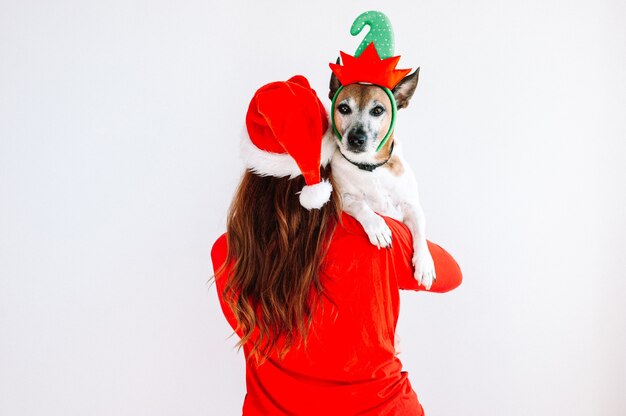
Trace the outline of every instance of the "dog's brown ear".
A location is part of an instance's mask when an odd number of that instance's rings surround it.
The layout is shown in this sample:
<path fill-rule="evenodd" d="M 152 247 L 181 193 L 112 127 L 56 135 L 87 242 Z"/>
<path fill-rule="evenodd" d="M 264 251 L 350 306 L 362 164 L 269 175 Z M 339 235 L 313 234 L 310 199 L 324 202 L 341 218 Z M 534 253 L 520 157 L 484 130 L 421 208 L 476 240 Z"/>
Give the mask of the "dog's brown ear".
<path fill-rule="evenodd" d="M 331 72 L 331 76 L 329 84 L 329 97 L 332 101 L 337 90 L 338 90 L 341 85 L 340 81 L 337 78 L 334 73 L 335 72 Z M 340 58 L 338 57 L 336 61 L 336 64 L 340 64 Z"/>
<path fill-rule="evenodd" d="M 412 74 L 408 75 L 400 81 L 392 91 L 394 96 L 396 100 L 397 108 L 400 109 L 407 107 L 415 91 L 418 81 L 420 68 L 418 67 Z"/>

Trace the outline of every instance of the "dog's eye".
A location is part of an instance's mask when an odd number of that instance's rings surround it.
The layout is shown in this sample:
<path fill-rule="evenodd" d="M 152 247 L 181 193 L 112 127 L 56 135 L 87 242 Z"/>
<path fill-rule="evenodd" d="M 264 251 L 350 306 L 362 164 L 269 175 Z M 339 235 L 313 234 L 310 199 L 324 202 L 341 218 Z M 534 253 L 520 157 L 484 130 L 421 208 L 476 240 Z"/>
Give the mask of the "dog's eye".
<path fill-rule="evenodd" d="M 345 104 L 342 104 L 338 106 L 338 111 L 342 114 L 346 115 L 351 113 L 352 112 L 349 106 Z"/>
<path fill-rule="evenodd" d="M 374 116 L 380 116 L 385 111 L 383 107 L 381 106 L 375 106 L 370 112 L 371 115 Z"/>

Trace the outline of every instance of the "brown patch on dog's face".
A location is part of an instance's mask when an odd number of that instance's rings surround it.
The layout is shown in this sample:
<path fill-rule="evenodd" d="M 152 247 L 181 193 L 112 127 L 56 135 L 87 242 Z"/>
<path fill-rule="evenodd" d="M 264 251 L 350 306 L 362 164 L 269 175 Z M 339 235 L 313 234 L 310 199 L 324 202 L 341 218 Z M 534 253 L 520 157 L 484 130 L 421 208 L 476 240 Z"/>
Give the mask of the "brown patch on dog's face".
<path fill-rule="evenodd" d="M 393 133 L 391 135 L 381 149 L 377 152 L 375 157 L 374 160 L 378 163 L 383 162 L 388 159 L 390 159 L 392 149 L 392 145 L 394 140 Z"/>
<path fill-rule="evenodd" d="M 403 174 L 404 172 L 404 168 L 398 156 L 394 154 L 389 160 L 385 166 L 390 170 L 391 174 L 395 176 L 399 176 Z"/>
<path fill-rule="evenodd" d="M 390 99 L 382 88 L 373 85 L 351 84 L 341 90 L 335 102 L 335 107 L 333 115 L 336 127 L 342 137 L 341 147 L 347 151 L 357 154 L 369 154 L 374 158 L 388 158 L 388 154 L 385 150 L 391 143 L 391 137 L 380 152 L 375 152 L 376 147 L 388 132 L 391 122 L 392 108 Z"/>

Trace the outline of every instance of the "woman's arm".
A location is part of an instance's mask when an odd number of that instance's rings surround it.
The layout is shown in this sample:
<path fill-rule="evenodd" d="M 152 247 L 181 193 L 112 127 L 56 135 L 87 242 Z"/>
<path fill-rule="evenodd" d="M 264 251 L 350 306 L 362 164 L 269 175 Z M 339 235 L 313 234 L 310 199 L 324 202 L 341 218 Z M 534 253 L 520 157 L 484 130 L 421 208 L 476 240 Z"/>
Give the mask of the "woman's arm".
<path fill-rule="evenodd" d="M 394 262 L 399 287 L 406 290 L 425 291 L 425 287 L 419 284 L 414 277 L 412 261 L 411 262 L 413 251 L 412 238 L 408 229 L 405 225 L 391 218 L 383 217 L 392 231 L 393 239 L 391 249 Z M 435 265 L 435 270 L 437 279 L 430 288 L 430 292 L 442 293 L 447 292 L 459 286 L 462 281 L 462 274 L 459 266 L 452 256 L 445 250 L 437 244 L 428 241 L 427 244 Z"/>
<path fill-rule="evenodd" d="M 211 257 L 213 265 L 215 282 L 218 298 L 224 315 L 227 320 L 233 329 L 237 332 L 237 321 L 234 314 L 223 297 L 223 292 L 228 276 L 228 268 L 225 264 L 227 258 L 228 248 L 226 234 L 224 234 L 218 238 L 211 249 Z M 241 337 L 241 332 L 237 334 Z"/>

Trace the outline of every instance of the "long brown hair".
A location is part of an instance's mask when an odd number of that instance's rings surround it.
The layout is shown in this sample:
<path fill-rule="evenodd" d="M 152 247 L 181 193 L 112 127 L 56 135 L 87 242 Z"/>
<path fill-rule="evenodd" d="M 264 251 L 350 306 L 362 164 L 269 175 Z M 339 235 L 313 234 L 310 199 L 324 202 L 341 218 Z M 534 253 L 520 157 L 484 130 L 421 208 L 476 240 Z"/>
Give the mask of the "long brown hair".
<path fill-rule="evenodd" d="M 258 363 L 262 362 L 274 351 L 282 358 L 294 345 L 303 341 L 305 345 L 312 318 L 312 313 L 320 296 L 324 295 L 319 273 L 334 226 L 340 218 L 340 201 L 336 192 L 332 192 L 330 200 L 320 209 L 307 210 L 300 205 L 297 193 L 301 190 L 305 183 L 302 176 L 291 179 L 256 175 L 246 170 L 236 193 L 228 214 L 227 229 L 228 252 L 226 264 L 232 265 L 222 296 L 235 314 L 240 332 L 244 333 L 237 346 L 249 343 L 251 357 L 255 357 Z M 332 181 L 330 166 L 322 170 L 322 176 Z"/>

